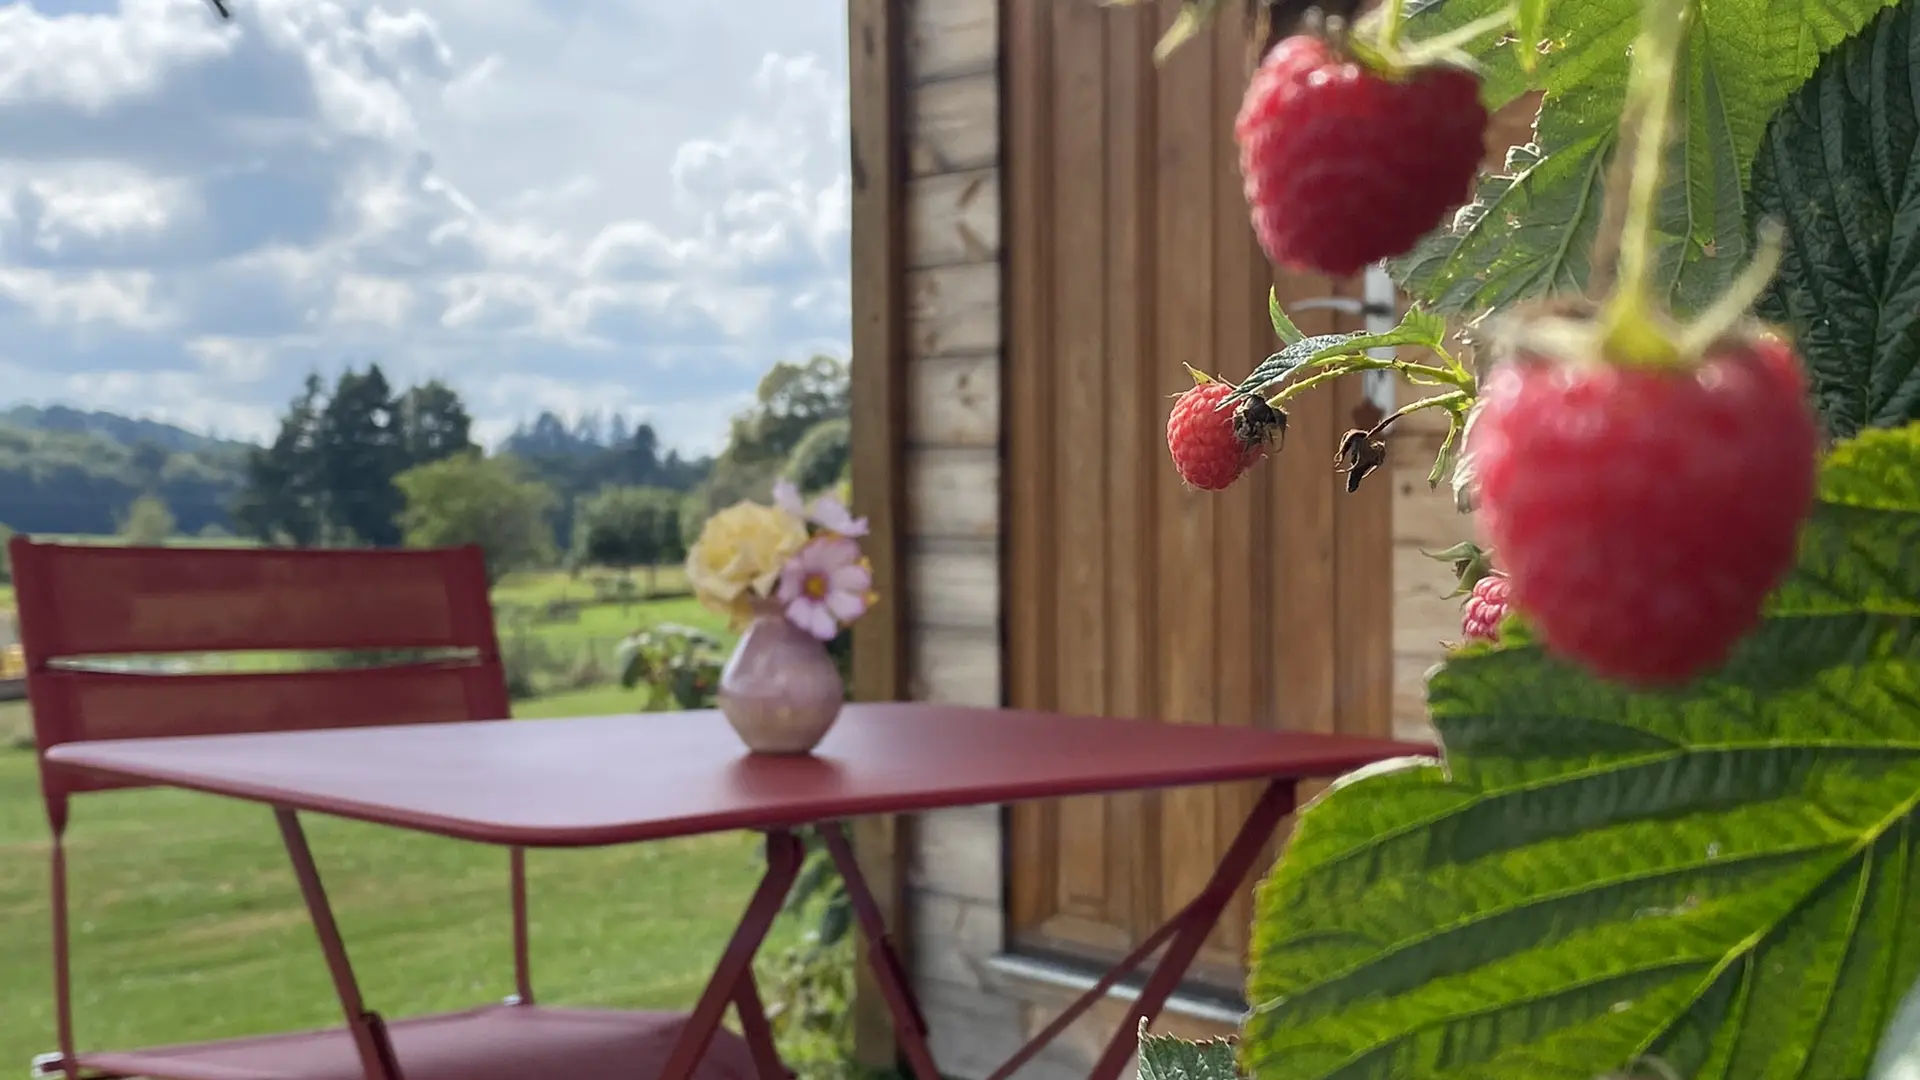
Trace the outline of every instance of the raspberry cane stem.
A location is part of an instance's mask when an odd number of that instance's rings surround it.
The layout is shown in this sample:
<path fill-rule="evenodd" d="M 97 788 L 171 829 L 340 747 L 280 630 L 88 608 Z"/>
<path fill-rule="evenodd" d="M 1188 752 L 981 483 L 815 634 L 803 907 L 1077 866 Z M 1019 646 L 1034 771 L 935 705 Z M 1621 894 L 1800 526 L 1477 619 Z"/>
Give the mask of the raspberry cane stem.
<path fill-rule="evenodd" d="M 1342 362 L 1332 363 L 1326 369 L 1288 384 L 1266 399 L 1269 405 L 1278 408 L 1288 400 L 1313 387 L 1332 381 L 1345 375 L 1372 370 L 1391 370 L 1407 375 L 1416 375 L 1453 387 L 1470 402 L 1476 392 L 1476 380 L 1456 362 L 1445 368 L 1396 360 L 1380 360 L 1363 354 Z M 1441 399 L 1431 398 L 1417 404 L 1423 408 Z"/>
<path fill-rule="evenodd" d="M 1379 41 L 1380 50 L 1390 58 L 1397 55 L 1404 16 L 1404 0 L 1385 0 L 1382 6 L 1383 25 Z"/>
<path fill-rule="evenodd" d="M 1440 408 L 1463 414 L 1472 406 L 1473 397 L 1465 390 L 1456 390 L 1417 400 L 1401 407 L 1383 419 L 1367 433 L 1370 437 L 1379 435 L 1398 420 L 1428 408 Z"/>
<path fill-rule="evenodd" d="M 1661 310 L 1652 293 L 1657 204 L 1663 175 L 1679 57 L 1690 28 L 1694 4 L 1662 0 L 1644 0 L 1641 28 L 1634 46 L 1623 128 L 1629 129 L 1633 159 L 1625 218 L 1622 227 L 1616 288 L 1604 311 L 1604 354 L 1618 363 L 1670 368 L 1690 361 L 1660 324 Z"/>

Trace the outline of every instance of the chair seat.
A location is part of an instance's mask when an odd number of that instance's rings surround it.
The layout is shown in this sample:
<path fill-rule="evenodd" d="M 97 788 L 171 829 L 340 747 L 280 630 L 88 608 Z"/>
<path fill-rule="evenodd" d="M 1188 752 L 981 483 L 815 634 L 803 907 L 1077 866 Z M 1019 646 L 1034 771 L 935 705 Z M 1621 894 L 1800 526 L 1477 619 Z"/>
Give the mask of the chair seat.
<path fill-rule="evenodd" d="M 390 1021 L 386 1026 L 405 1080 L 643 1080 L 658 1074 L 687 1019 L 680 1013 L 553 1009 L 534 1006 L 498 1005 L 465 1012 Z M 113 1053 L 79 1054 L 84 1069 L 121 1077 L 145 1077 L 154 1080 L 365 1080 L 350 1033 L 341 1028 Z M 749 1047 L 737 1034 L 722 1028 L 693 1076 L 698 1080 L 756 1080 L 757 1074 Z"/>

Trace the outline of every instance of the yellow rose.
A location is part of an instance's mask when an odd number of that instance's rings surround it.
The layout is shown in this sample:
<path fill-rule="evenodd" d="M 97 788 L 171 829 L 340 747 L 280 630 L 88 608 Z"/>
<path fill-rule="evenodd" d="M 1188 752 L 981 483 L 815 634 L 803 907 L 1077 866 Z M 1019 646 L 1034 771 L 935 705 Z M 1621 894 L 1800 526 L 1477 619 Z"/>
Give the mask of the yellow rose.
<path fill-rule="evenodd" d="M 787 561 L 805 545 L 809 534 L 804 521 L 779 509 L 744 500 L 718 512 L 707 521 L 687 556 L 686 569 L 690 585 L 704 606 L 742 622 L 754 601 L 770 596 Z"/>

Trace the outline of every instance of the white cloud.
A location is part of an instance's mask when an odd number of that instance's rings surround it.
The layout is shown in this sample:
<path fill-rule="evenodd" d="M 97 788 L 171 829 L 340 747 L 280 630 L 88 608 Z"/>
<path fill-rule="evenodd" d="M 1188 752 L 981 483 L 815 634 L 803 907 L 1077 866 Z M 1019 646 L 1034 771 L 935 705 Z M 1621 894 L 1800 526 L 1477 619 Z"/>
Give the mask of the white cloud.
<path fill-rule="evenodd" d="M 170 72 L 227 53 L 238 35 L 207 20 L 203 11 L 167 0 L 125 0 L 117 14 L 49 14 L 32 4 L 12 3 L 0 8 L 0 42 L 5 42 L 0 67 L 0 104 L 66 104 L 86 113 L 97 113 L 124 99 L 155 92 Z"/>
<path fill-rule="evenodd" d="M 139 330 L 164 330 L 170 321 L 153 299 L 155 276 L 147 271 L 118 271 L 100 270 L 65 272 L 0 266 L 0 296 L 13 301 L 43 325 L 83 328 L 93 323 L 108 323 Z"/>
<path fill-rule="evenodd" d="M 260 341 L 218 337 L 201 337 L 188 341 L 186 349 L 199 363 L 199 369 L 217 383 L 242 385 L 258 381 L 271 370 L 272 348 Z"/>
<path fill-rule="evenodd" d="M 68 397 L 110 411 L 156 418 L 201 431 L 260 438 L 270 433 L 275 422 L 275 411 L 267 405 L 230 403 L 208 393 L 219 382 L 195 371 L 150 371 L 110 370 L 68 375 L 63 383 Z"/>
<path fill-rule="evenodd" d="M 567 415 L 617 409 L 652 418 L 668 445 L 714 447 L 766 364 L 823 346 L 843 349 L 848 335 L 845 0 L 639 0 L 623 5 L 565 4 L 552 0 L 231 0 L 232 23 L 187 0 L 121 0 L 107 11 L 68 11 L 73 0 L 19 0 L 0 9 L 0 355 L 13 365 L 0 378 L 17 395 L 256 431 L 276 414 L 308 371 L 379 359 L 397 381 L 442 376 L 465 392 L 484 432 L 497 434 L 546 407 Z"/>
<path fill-rule="evenodd" d="M 413 305 L 414 295 L 411 285 L 403 281 L 349 273 L 336 281 L 334 305 L 330 317 L 335 323 L 366 323 L 396 329 L 405 323 Z"/>

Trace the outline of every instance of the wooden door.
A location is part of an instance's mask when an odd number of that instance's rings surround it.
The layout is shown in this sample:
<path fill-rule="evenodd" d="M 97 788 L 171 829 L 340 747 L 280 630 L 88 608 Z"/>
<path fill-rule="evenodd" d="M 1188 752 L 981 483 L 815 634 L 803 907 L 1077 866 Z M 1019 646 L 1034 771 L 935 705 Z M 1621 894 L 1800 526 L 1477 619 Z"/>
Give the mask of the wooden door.
<path fill-rule="evenodd" d="M 1270 283 L 1287 299 L 1360 294 L 1359 283 L 1272 275 L 1251 234 L 1230 130 L 1250 61 L 1243 27 L 1233 15 L 1155 69 L 1150 52 L 1177 5 L 1107 6 L 1095 0 L 1005 0 L 1007 267 L 1008 680 L 1012 705 L 1193 723 L 1386 733 L 1391 697 L 1390 490 L 1384 479 L 1349 497 L 1331 467 L 1337 440 L 1364 401 L 1357 378 L 1334 391 L 1308 394 L 1293 411 L 1285 451 L 1224 495 L 1186 491 L 1168 461 L 1163 434 L 1172 396 L 1192 384 L 1182 363 L 1237 379 L 1277 346 L 1264 310 Z M 1241 788 L 1080 799 L 1015 808 L 1010 818 L 1009 936 L 1015 949 L 1083 961 L 1111 958 L 1163 921 L 1198 890 L 1250 805 L 1254 790 Z M 1239 991 L 1250 903 L 1242 896 L 1202 955 L 1196 980 L 1231 997 Z M 1309 334 L 1358 325 L 1320 310 L 1298 320 Z"/>

